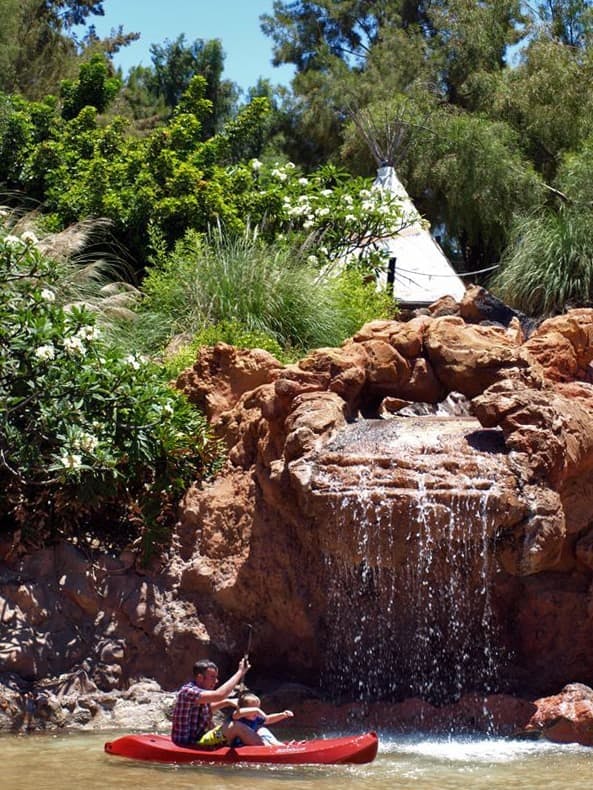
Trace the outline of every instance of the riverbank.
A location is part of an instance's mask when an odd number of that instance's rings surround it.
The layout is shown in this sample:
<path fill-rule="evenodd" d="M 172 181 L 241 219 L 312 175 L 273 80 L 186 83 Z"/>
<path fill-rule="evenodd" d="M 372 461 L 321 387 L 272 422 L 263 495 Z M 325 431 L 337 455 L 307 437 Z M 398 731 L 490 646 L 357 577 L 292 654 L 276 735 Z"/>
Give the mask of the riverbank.
<path fill-rule="evenodd" d="M 486 735 L 492 737 L 541 737 L 554 742 L 593 746 L 593 690 L 581 684 L 570 684 L 558 695 L 533 701 L 503 694 L 490 695 L 466 694 L 459 701 L 438 707 L 415 697 L 397 703 L 379 702 L 349 702 L 337 705 L 321 699 L 313 689 L 299 684 L 282 684 L 262 694 L 262 705 L 268 710 L 291 708 L 295 713 L 294 724 L 301 730 L 321 735 L 331 731 L 347 732 L 382 730 L 403 734 L 418 732 L 434 735 Z M 98 691 L 82 670 L 69 676 L 39 683 L 27 693 L 14 676 L 0 677 L 0 732 L 83 731 L 118 730 L 156 732 L 168 732 L 176 693 L 164 690 L 155 680 L 144 678 L 132 683 L 126 690 Z"/>

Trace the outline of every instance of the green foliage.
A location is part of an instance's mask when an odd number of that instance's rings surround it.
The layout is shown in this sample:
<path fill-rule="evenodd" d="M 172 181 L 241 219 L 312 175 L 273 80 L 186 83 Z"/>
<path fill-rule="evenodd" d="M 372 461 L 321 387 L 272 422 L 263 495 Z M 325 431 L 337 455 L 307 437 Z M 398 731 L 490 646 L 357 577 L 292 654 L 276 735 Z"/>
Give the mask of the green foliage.
<path fill-rule="evenodd" d="M 518 25 L 524 23 L 520 0 L 496 0 L 489 2 L 468 2 L 464 0 L 442 0 L 431 4 L 427 12 L 433 31 L 430 41 L 431 59 L 436 68 L 439 81 L 439 90 L 443 92 L 450 104 L 468 109 L 476 107 L 482 97 L 479 88 L 483 75 L 501 71 L 505 61 L 507 48 L 521 39 Z"/>
<path fill-rule="evenodd" d="M 569 305 L 588 303 L 593 300 L 593 219 L 590 210 L 584 212 L 564 204 L 559 210 L 547 210 L 518 218 L 514 224 L 512 240 L 499 272 L 491 282 L 491 289 L 509 304 L 531 315 L 547 315 L 562 311 Z"/>
<path fill-rule="evenodd" d="M 8 98 L 0 105 L 0 149 L 7 153 L 0 165 L 0 177 L 6 185 L 20 189 L 39 202 L 65 226 L 86 217 L 104 217 L 112 220 L 116 236 L 141 262 L 144 257 L 148 224 L 157 223 L 172 243 L 189 227 L 204 230 L 211 224 L 220 221 L 239 230 L 245 225 L 238 204 L 242 196 L 228 194 L 232 175 L 222 167 L 244 152 L 257 152 L 261 144 L 261 132 L 268 106 L 265 99 L 257 99 L 234 121 L 227 134 L 202 142 L 204 121 L 209 111 L 209 101 L 203 97 L 204 79 L 195 76 L 168 125 L 155 130 L 142 139 L 128 134 L 126 121 L 117 117 L 106 123 L 97 117 L 97 107 L 86 104 L 75 117 L 64 120 L 58 116 L 55 106 L 49 122 L 47 116 L 40 117 L 39 105 Z M 96 60 L 99 78 L 97 105 L 105 99 L 104 64 Z M 75 109 L 83 94 L 73 90 L 69 113 Z M 42 119 L 45 137 L 39 132 Z"/>
<path fill-rule="evenodd" d="M 283 129 L 297 165 L 320 157 L 335 162 L 339 151 L 354 172 L 370 172 L 372 152 L 378 164 L 381 160 L 374 144 L 377 138 L 391 137 L 389 161 L 402 173 L 411 195 L 433 226 L 443 226 L 444 233 L 465 256 L 466 268 L 495 260 L 505 241 L 506 227 L 504 214 L 512 215 L 512 205 L 503 213 L 502 206 L 511 193 L 525 200 L 525 175 L 530 163 L 521 161 L 512 129 L 505 129 L 496 117 L 488 135 L 485 122 L 505 64 L 506 48 L 520 39 L 519 25 L 524 21 L 519 0 L 489 0 L 475 4 L 461 0 L 342 3 L 331 0 L 320 2 L 275 2 L 273 15 L 264 17 L 264 30 L 274 39 L 276 60 L 296 64 L 292 124 Z M 479 179 L 490 161 L 502 155 L 502 163 L 514 165 L 511 171 L 501 166 L 483 187 Z M 349 121 L 363 115 L 370 121 L 364 134 L 357 125 L 348 127 Z M 414 108 L 409 117 L 403 119 L 393 98 Z M 439 168 L 444 179 L 449 170 L 461 192 L 434 175 Z M 502 195 L 494 219 L 489 215 L 499 189 Z M 519 189 L 510 187 L 519 172 Z M 470 132 L 471 125 L 482 128 L 482 133 Z M 460 109 L 470 116 L 462 122 Z"/>
<path fill-rule="evenodd" d="M 11 93 L 19 93 L 30 99 L 42 99 L 47 93 L 56 93 L 61 80 L 71 78 L 78 70 L 79 41 L 72 33 L 73 26 L 86 24 L 91 15 L 103 15 L 103 0 L 47 0 L 43 3 L 36 0 L 0 0 L 0 90 Z M 103 51 L 116 51 L 118 47 L 110 38 L 102 43 Z M 124 45 L 134 38 L 121 35 L 119 45 Z M 86 38 L 81 47 L 88 42 Z"/>
<path fill-rule="evenodd" d="M 551 36 L 561 43 L 573 48 L 584 46 L 592 31 L 593 15 L 590 0 L 547 0 L 547 2 L 540 2 L 537 6 L 537 12 L 539 17 L 546 25 Z"/>
<path fill-rule="evenodd" d="M 593 61 L 591 53 L 569 47 L 544 37 L 535 39 L 524 52 L 522 61 L 517 68 L 505 73 L 504 78 L 498 85 L 490 112 L 495 113 L 520 133 L 524 150 L 547 180 L 554 180 L 557 165 L 564 153 L 578 148 L 593 131 L 593 106 L 588 84 L 593 75 Z"/>
<path fill-rule="evenodd" d="M 402 226 L 401 207 L 389 196 L 368 192 L 368 181 L 350 180 L 347 173 L 329 165 L 305 176 L 291 164 L 262 165 L 255 157 L 247 165 L 243 158 L 262 149 L 270 106 L 267 97 L 257 97 L 218 135 L 202 143 L 202 126 L 210 104 L 203 96 L 204 79 L 194 76 L 168 124 L 141 138 L 128 135 L 124 119 L 99 120 L 95 106 L 87 105 L 74 117 L 51 124 L 31 103 L 6 102 L 6 111 L 0 118 L 0 148 L 7 150 L 5 181 L 27 188 L 65 226 L 85 217 L 104 217 L 112 220 L 115 234 L 140 262 L 145 258 L 147 231 L 152 224 L 160 229 L 169 246 L 182 236 L 187 228 L 206 233 L 209 227 L 219 224 L 229 233 L 241 233 L 249 226 L 258 225 L 269 241 L 280 234 L 303 243 L 309 235 L 329 261 L 392 232 Z M 105 77 L 104 64 L 96 63 Z M 40 131 L 40 118 L 43 117 L 43 136 Z"/>
<path fill-rule="evenodd" d="M 283 349 L 275 339 L 260 331 L 250 331 L 237 321 L 222 321 L 222 322 L 205 326 L 194 335 L 192 339 L 184 344 L 172 355 L 164 360 L 163 366 L 170 378 L 175 379 L 184 369 L 193 366 L 200 348 L 213 346 L 220 342 L 244 349 L 263 349 L 282 362 L 287 363 L 296 359 L 297 355 Z"/>
<path fill-rule="evenodd" d="M 41 545 L 55 537 L 88 534 L 106 546 L 119 546 L 139 536 L 146 553 L 173 523 L 177 499 L 190 483 L 208 470 L 216 460 L 217 444 L 211 440 L 205 420 L 178 394 L 168 388 L 158 367 L 137 355 L 124 356 L 102 340 L 94 313 L 74 303 L 61 306 L 59 269 L 39 251 L 35 237 L 29 232 L 19 236 L 1 233 L 0 242 L 0 515 L 5 526 L 20 527 L 25 543 Z"/>
<path fill-rule="evenodd" d="M 444 224 L 449 235 L 458 239 L 464 250 L 467 263 L 478 268 L 499 257 L 505 246 L 508 231 L 514 212 L 541 204 L 543 185 L 522 151 L 520 138 L 507 124 L 491 121 L 487 118 L 463 112 L 434 113 L 430 120 L 433 134 L 426 137 L 422 153 L 417 159 L 410 174 L 413 191 L 430 179 L 431 189 L 429 200 L 421 204 L 435 224 Z"/>
<path fill-rule="evenodd" d="M 593 139 L 588 139 L 578 153 L 565 156 L 561 162 L 556 183 L 555 203 L 549 203 L 537 212 L 519 213 L 513 223 L 511 239 L 499 269 L 490 286 L 504 299 L 525 312 L 535 314 L 549 314 L 561 311 L 567 306 L 593 302 L 593 216 L 591 210 L 593 199 Z"/>
<path fill-rule="evenodd" d="M 173 42 L 166 40 L 163 45 L 152 44 L 150 49 L 153 66 L 152 75 L 149 84 L 155 97 L 162 97 L 166 106 L 172 110 L 178 106 L 194 78 L 198 76 L 202 77 L 204 88 L 204 97 L 208 102 L 211 110 L 204 122 L 204 130 L 203 139 L 207 139 L 221 130 L 225 122 L 232 117 L 238 98 L 238 88 L 231 82 L 222 78 L 225 55 L 220 40 L 206 40 L 198 39 L 187 45 L 183 33 Z"/>
<path fill-rule="evenodd" d="M 377 293 L 373 278 L 368 282 L 368 270 L 359 267 L 336 274 L 319 266 L 319 259 L 307 248 L 266 243 L 254 233 L 247 232 L 241 236 L 226 236 L 218 229 L 205 239 L 191 230 L 176 246 L 172 254 L 165 255 L 149 271 L 143 287 L 146 298 L 136 327 L 151 343 L 163 345 L 174 335 L 192 336 L 191 348 L 220 340 L 243 346 L 253 342 L 280 357 L 320 346 L 337 345 L 360 328 L 365 321 L 393 314 L 393 301 L 385 295 Z"/>
<path fill-rule="evenodd" d="M 121 79 L 114 77 L 110 77 L 108 65 L 104 57 L 100 55 L 94 55 L 88 62 L 81 65 L 78 81 L 66 80 L 61 83 L 62 111 L 62 117 L 68 120 L 75 118 L 85 106 L 94 107 L 99 113 L 104 112 L 107 107 L 114 99 L 121 87 Z"/>
<path fill-rule="evenodd" d="M 368 270 L 359 266 L 350 266 L 339 272 L 328 284 L 331 289 L 336 312 L 341 316 L 343 339 L 353 335 L 367 322 L 377 319 L 392 319 L 397 317 L 397 308 L 392 295 L 388 289 L 378 289 L 374 277 L 369 276 Z"/>

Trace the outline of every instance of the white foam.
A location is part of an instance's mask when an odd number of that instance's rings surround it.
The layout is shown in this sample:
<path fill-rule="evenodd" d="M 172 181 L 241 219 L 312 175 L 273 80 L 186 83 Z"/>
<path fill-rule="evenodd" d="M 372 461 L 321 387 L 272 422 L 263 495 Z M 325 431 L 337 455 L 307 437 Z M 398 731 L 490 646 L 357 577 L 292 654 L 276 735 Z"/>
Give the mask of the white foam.
<path fill-rule="evenodd" d="M 381 738 L 381 753 L 411 757 L 420 757 L 436 761 L 456 763 L 507 763 L 548 752 L 553 753 L 585 750 L 576 744 L 560 745 L 541 740 L 536 741 L 503 739 L 464 739 L 454 738 L 421 740 Z"/>

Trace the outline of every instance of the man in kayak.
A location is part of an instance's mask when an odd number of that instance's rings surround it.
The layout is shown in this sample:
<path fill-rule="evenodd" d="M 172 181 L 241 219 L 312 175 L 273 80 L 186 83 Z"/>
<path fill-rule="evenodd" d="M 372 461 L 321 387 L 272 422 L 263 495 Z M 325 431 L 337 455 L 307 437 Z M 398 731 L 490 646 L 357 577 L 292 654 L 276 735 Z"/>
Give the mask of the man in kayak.
<path fill-rule="evenodd" d="M 251 666 L 245 656 L 239 663 L 237 671 L 216 689 L 218 678 L 218 666 L 209 660 L 196 661 L 193 668 L 194 679 L 182 686 L 178 693 L 172 717 L 172 728 L 171 739 L 176 745 L 183 746 L 214 747 L 232 743 L 235 738 L 239 738 L 244 745 L 260 745 L 264 742 L 259 735 L 244 723 L 230 720 L 221 725 L 213 727 L 212 713 L 226 706 L 237 706 L 236 702 L 226 698 L 240 682 Z"/>

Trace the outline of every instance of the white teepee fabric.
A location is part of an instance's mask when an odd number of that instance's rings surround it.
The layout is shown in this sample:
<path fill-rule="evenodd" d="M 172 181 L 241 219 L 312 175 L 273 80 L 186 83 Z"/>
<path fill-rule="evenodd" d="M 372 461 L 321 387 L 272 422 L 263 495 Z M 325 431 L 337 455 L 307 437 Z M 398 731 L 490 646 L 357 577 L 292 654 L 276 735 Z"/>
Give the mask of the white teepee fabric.
<path fill-rule="evenodd" d="M 434 240 L 427 229 L 422 225 L 421 218 L 405 189 L 399 180 L 392 166 L 383 166 L 378 169 L 378 174 L 372 188 L 388 190 L 401 200 L 404 208 L 404 221 L 407 225 L 399 234 L 380 243 L 386 250 L 390 259 L 395 259 L 393 291 L 398 303 L 420 305 L 427 305 L 446 295 L 451 295 L 459 302 L 465 291 L 465 287 L 439 246 Z M 379 276 L 379 281 L 383 284 L 387 284 L 387 270 Z"/>

